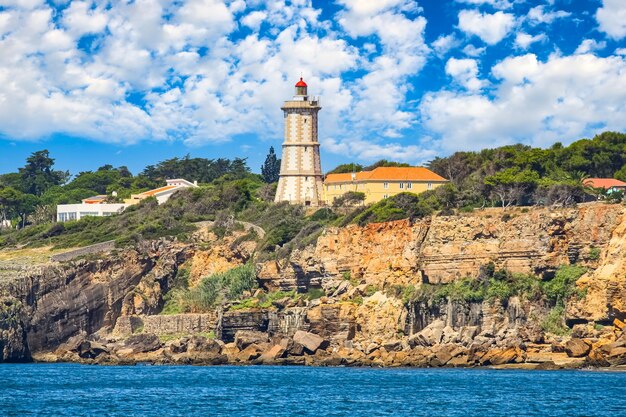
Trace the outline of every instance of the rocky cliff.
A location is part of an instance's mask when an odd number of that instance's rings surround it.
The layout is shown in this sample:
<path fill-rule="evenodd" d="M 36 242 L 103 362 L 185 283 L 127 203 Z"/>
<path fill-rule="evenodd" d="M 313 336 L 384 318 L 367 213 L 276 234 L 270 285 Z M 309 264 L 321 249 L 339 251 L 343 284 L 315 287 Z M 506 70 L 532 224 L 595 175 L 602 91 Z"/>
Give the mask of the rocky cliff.
<path fill-rule="evenodd" d="M 253 298 L 266 293 L 283 295 L 264 308 L 236 308 L 231 303 L 201 315 L 160 316 L 164 298 L 181 264 L 189 268 L 192 286 L 204 276 L 240 265 L 254 257 L 254 242 L 240 242 L 235 235 L 220 241 L 206 231 L 196 235 L 193 243 L 159 241 L 111 254 L 105 258 L 46 265 L 29 272 L 5 273 L 0 284 L 0 360 L 72 360 L 120 363 L 139 360 L 176 363 L 282 363 L 402 366 L 462 366 L 511 364 L 534 367 L 553 366 L 618 365 L 626 361 L 626 342 L 621 321 L 626 314 L 626 222 L 623 205 L 589 204 L 574 208 L 497 210 L 490 209 L 474 213 L 324 230 L 315 245 L 293 253 L 288 259 L 263 262 L 257 266 L 258 291 L 246 295 Z M 564 315 L 570 330 L 556 336 L 541 323 L 556 312 L 547 297 L 513 293 L 497 297 L 456 297 L 442 291 L 464 280 L 480 280 L 487 266 L 549 283 L 560 266 L 577 264 L 588 271 L 576 282 L 577 292 L 564 302 Z"/>

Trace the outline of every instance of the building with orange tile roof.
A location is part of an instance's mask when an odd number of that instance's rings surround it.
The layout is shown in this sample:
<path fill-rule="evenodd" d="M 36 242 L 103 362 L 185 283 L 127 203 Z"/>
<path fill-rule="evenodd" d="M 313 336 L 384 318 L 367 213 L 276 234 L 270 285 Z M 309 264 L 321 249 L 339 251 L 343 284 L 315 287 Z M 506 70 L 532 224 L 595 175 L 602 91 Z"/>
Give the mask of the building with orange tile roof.
<path fill-rule="evenodd" d="M 621 181 L 613 178 L 588 178 L 583 181 L 583 185 L 590 187 L 603 189 L 610 193 L 612 192 L 619 191 L 626 192 L 626 182 Z"/>
<path fill-rule="evenodd" d="M 67 204 L 57 205 L 57 221 L 62 222 L 76 220 L 89 216 L 94 216 L 98 217 L 107 216 L 118 214 L 125 210 L 128 206 L 136 204 L 142 200 L 151 197 L 155 197 L 159 204 L 166 202 L 175 192 L 183 188 L 192 187 L 197 187 L 197 182 L 191 182 L 184 179 L 167 180 L 165 186 L 134 195 L 124 201 L 124 203 L 106 203 L 108 195 L 101 195 L 90 197 L 84 200 L 79 204 Z"/>
<path fill-rule="evenodd" d="M 197 182 L 191 182 L 184 179 L 173 179 L 171 180 L 166 180 L 166 186 L 161 187 L 138 194 L 131 195 L 130 199 L 125 199 L 125 203 L 130 205 L 135 204 L 144 199 L 151 197 L 155 197 L 159 204 L 166 202 L 175 192 L 182 188 L 193 187 L 197 187 Z"/>
<path fill-rule="evenodd" d="M 327 174 L 324 181 L 324 202 L 329 205 L 337 198 L 350 191 L 365 193 L 365 203 L 370 204 L 403 192 L 409 192 L 417 194 L 425 191 L 435 189 L 449 181 L 424 167 L 378 167 L 371 171 L 364 171 L 352 173 Z"/>

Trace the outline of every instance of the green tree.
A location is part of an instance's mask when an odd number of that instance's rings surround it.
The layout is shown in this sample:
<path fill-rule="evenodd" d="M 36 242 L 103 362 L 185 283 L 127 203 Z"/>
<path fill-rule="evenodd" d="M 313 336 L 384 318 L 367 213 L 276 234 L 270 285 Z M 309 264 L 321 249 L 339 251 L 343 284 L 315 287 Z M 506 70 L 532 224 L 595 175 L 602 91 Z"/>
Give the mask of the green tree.
<path fill-rule="evenodd" d="M 24 167 L 19 169 L 22 183 L 22 191 L 26 193 L 38 196 L 42 195 L 48 188 L 65 183 L 69 177 L 69 172 L 65 171 L 56 171 L 52 169 L 54 163 L 54 159 L 50 158 L 48 150 L 43 150 L 32 153 L 27 159 L 27 163 Z"/>
<path fill-rule="evenodd" d="M 281 161 L 280 159 L 277 159 L 273 146 L 269 150 L 269 152 L 264 163 L 261 167 L 261 172 L 264 182 L 268 183 L 272 183 L 277 182 L 279 178 Z"/>
<path fill-rule="evenodd" d="M 328 174 L 335 174 L 346 173 L 359 172 L 363 170 L 363 166 L 361 164 L 355 163 L 345 163 L 347 164 L 343 164 L 339 165 L 332 170 L 327 173 Z"/>

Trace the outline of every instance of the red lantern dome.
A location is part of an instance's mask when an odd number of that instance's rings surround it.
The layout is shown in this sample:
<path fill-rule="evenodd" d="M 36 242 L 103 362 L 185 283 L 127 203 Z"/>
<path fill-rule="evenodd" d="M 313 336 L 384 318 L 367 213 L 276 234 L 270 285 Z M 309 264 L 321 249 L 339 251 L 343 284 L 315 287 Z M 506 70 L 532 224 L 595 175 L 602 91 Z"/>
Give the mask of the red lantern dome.
<path fill-rule="evenodd" d="M 307 84 L 304 82 L 302 76 L 299 81 L 295 84 L 295 87 L 307 87 Z"/>

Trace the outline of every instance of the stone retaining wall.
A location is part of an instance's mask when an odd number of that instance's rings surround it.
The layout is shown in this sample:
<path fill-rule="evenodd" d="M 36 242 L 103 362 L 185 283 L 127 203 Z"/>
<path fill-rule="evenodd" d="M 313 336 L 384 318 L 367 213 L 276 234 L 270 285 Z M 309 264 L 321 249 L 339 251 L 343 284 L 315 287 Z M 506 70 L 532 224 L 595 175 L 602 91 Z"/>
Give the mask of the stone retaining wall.
<path fill-rule="evenodd" d="M 218 318 L 217 313 L 210 313 L 206 314 L 188 314 L 166 315 L 134 316 L 123 316 L 118 318 L 113 332 L 121 336 L 126 336 L 139 332 L 156 334 L 157 335 L 185 334 L 208 333 L 216 330 Z"/>

